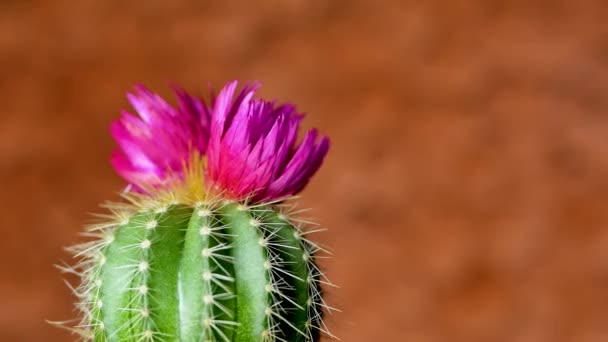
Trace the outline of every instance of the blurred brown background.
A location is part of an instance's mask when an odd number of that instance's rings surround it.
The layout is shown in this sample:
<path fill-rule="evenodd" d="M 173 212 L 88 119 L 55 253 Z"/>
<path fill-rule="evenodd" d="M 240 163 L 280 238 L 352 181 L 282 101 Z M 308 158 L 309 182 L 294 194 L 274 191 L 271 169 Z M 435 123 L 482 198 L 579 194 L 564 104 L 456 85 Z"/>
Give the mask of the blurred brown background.
<path fill-rule="evenodd" d="M 113 145 L 107 126 L 127 104 L 123 94 L 139 81 L 168 96 L 167 81 L 176 81 L 195 93 L 204 94 L 209 80 L 217 88 L 229 79 L 261 79 L 263 96 L 294 102 L 309 115 L 305 125 L 318 127 L 332 137 L 333 146 L 326 164 L 303 195 L 303 205 L 315 208 L 313 215 L 331 230 L 318 238 L 334 248 L 335 258 L 324 263 L 329 274 L 342 288 L 329 294 L 329 301 L 345 311 L 328 319 L 333 330 L 344 341 L 582 342 L 608 341 L 608 37 L 607 1 L 347 1 L 325 0 L 224 1 L 41 1 L 5 0 L 0 1 L 0 260 L 0 341 L 72 341 L 72 336 L 43 322 L 73 317 L 71 295 L 52 265 L 68 258 L 61 247 L 77 242 L 80 228 L 103 200 L 113 198 L 123 184 L 107 163 Z"/>

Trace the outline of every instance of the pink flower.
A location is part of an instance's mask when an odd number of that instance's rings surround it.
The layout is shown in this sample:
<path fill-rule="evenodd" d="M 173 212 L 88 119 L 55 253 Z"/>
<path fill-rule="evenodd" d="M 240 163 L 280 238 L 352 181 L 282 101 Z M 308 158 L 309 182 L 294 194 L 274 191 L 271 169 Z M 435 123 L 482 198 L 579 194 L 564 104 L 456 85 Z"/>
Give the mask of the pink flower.
<path fill-rule="evenodd" d="M 246 84 L 235 97 L 237 82 L 233 81 L 227 84 L 214 100 L 211 116 L 210 138 L 207 152 L 208 156 L 207 175 L 211 182 L 227 196 L 236 199 L 248 198 L 257 201 L 277 199 L 295 194 L 302 190 L 320 166 L 329 148 L 329 140 L 325 137 L 318 139 L 318 134 L 315 129 L 308 131 L 300 144 L 296 144 L 297 132 L 303 115 L 296 112 L 295 106 L 290 104 L 276 105 L 276 103 L 253 98 L 255 92 L 259 87 L 260 83 Z"/>
<path fill-rule="evenodd" d="M 112 155 L 111 162 L 114 168 L 122 177 L 133 185 L 139 190 L 157 187 L 169 183 L 172 177 L 181 176 L 184 163 L 188 162 L 193 151 L 204 153 L 208 144 L 209 120 L 210 112 L 202 100 L 194 98 L 181 89 L 173 88 L 178 100 L 177 108 L 172 107 L 158 95 L 142 86 L 137 86 L 134 93 L 127 94 L 128 99 L 139 116 L 135 116 L 126 111 L 122 111 L 120 118 L 111 124 L 111 134 L 120 146 Z"/>

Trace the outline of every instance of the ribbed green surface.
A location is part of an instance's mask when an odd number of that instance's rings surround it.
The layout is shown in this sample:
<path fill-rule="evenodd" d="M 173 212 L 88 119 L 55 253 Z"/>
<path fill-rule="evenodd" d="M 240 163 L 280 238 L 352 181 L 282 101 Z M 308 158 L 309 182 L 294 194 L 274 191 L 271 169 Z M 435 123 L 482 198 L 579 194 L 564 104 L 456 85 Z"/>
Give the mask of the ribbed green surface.
<path fill-rule="evenodd" d="M 238 205 L 230 204 L 220 209 L 222 220 L 226 227 L 226 232 L 231 243 L 234 260 L 234 271 L 237 305 L 236 320 L 239 325 L 234 341 L 243 342 L 262 340 L 263 334 L 268 334 L 269 327 L 267 309 L 271 309 L 272 302 L 270 297 L 270 293 L 266 291 L 266 286 L 270 284 L 269 269 L 270 264 L 266 248 L 259 243 L 263 238 L 261 231 L 256 227 L 257 223 L 253 221 L 253 217 L 250 212 L 242 209 Z"/>
<path fill-rule="evenodd" d="M 143 213 L 131 218 L 128 223 L 117 230 L 113 243 L 109 245 L 105 254 L 102 258 L 101 283 L 98 297 L 93 299 L 93 304 L 99 308 L 102 319 L 103 334 L 99 333 L 95 336 L 103 336 L 109 341 L 135 341 L 136 322 L 132 321 L 133 311 L 137 299 L 133 297 L 138 293 L 132 289 L 145 277 L 143 272 L 139 272 L 140 260 L 144 259 L 144 251 L 139 248 L 133 248 L 146 239 L 147 229 L 145 228 L 146 222 L 154 220 L 154 215 Z"/>
<path fill-rule="evenodd" d="M 275 240 L 281 241 L 278 252 L 284 263 L 281 267 L 292 275 L 290 282 L 292 288 L 283 292 L 291 298 L 292 302 L 286 301 L 284 306 L 287 310 L 286 321 L 281 321 L 281 328 L 285 333 L 287 341 L 304 341 L 307 339 L 301 334 L 307 330 L 306 325 L 309 319 L 308 308 L 307 302 L 310 297 L 310 289 L 307 280 L 309 276 L 309 268 L 306 262 L 309 258 L 307 252 L 303 249 L 299 234 L 289 223 L 282 219 L 274 211 L 264 211 L 258 215 L 273 228 L 275 232 Z"/>
<path fill-rule="evenodd" d="M 91 279 L 91 320 L 94 341 L 176 341 L 199 342 L 219 341 L 223 342 L 290 341 L 317 341 L 317 334 L 308 327 L 319 308 L 310 309 L 317 302 L 313 297 L 318 284 L 311 282 L 315 267 L 298 230 L 270 208 L 248 208 L 235 202 L 219 205 L 200 205 L 193 207 L 178 205 L 138 213 L 114 231 L 113 240 L 103 251 L 99 264 L 99 279 Z"/>

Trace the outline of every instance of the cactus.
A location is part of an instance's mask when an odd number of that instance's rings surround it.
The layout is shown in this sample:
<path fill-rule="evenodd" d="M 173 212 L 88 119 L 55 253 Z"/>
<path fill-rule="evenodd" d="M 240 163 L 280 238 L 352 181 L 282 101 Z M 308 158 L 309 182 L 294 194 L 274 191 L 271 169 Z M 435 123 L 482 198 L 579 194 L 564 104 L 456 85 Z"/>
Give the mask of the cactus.
<path fill-rule="evenodd" d="M 301 117 L 291 105 L 274 108 L 274 103 L 250 99 L 258 85 L 246 86 L 233 102 L 232 107 L 228 106 L 236 86 L 235 82 L 227 85 L 209 107 L 179 90 L 180 109 L 172 108 L 156 95 L 140 87 L 138 96 L 130 95 L 131 101 L 145 122 L 123 121 L 112 129 L 123 150 L 113 158 L 114 167 L 132 184 L 121 202 L 107 204 L 108 214 L 101 215 L 102 220 L 87 229 L 86 234 L 94 239 L 70 249 L 80 261 L 66 270 L 79 274 L 81 283 L 74 291 L 80 299 L 78 307 L 83 314 L 77 330 L 84 340 L 103 341 L 266 342 L 275 341 L 318 341 L 321 333 L 331 336 L 322 319 L 323 309 L 329 309 L 322 297 L 321 284 L 330 284 L 315 262 L 316 254 L 324 250 L 306 237 L 315 230 L 305 229 L 306 222 L 296 217 L 286 199 L 301 190 L 320 165 L 329 145 L 325 137 L 315 146 L 316 131 L 310 132 L 298 148 L 294 148 L 294 131 Z M 243 150 L 230 127 L 238 126 L 240 111 L 257 114 L 264 120 L 274 119 L 275 125 L 265 125 L 257 138 L 265 141 L 268 154 L 249 145 L 249 154 L 237 155 L 230 150 Z M 150 140 L 135 140 L 138 136 L 121 134 L 143 128 L 155 138 L 152 150 Z M 137 163 L 143 156 L 149 164 L 139 168 Z M 187 123 L 190 130 L 184 134 L 183 123 Z M 140 147 L 133 156 L 133 145 Z M 171 127 L 181 127 L 176 133 Z"/>
<path fill-rule="evenodd" d="M 80 246 L 74 250 L 77 254 L 86 257 L 79 266 L 82 276 L 80 309 L 85 313 L 83 325 L 91 328 L 89 332 L 95 341 L 161 341 L 165 340 L 196 341 L 316 341 L 322 328 L 321 312 L 324 305 L 320 289 L 321 273 L 314 261 L 314 254 L 321 248 L 305 238 L 305 232 L 289 220 L 281 207 L 274 205 L 256 205 L 220 200 L 191 203 L 162 200 L 156 203 L 148 202 L 146 206 L 132 205 L 115 211 L 116 223 L 93 226 L 89 231 L 101 239 Z"/>

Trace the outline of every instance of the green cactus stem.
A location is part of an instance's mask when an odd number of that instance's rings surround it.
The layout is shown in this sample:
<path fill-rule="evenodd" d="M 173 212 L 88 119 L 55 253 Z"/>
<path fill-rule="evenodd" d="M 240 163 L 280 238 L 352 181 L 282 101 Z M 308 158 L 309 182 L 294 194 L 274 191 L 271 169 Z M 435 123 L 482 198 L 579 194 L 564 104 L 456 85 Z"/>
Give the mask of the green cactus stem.
<path fill-rule="evenodd" d="M 84 339 L 97 342 L 140 341 L 227 342 L 318 341 L 321 332 L 328 332 L 321 318 L 324 306 L 320 286 L 325 281 L 315 261 L 315 255 L 321 248 L 304 237 L 306 233 L 277 206 L 271 204 L 254 206 L 228 201 L 185 203 L 173 200 L 125 208 L 112 208 L 111 222 L 94 226 L 89 232 L 100 238 L 74 249 L 81 261 L 73 270 L 78 270 L 83 282 L 75 292 L 82 298 L 78 308 L 85 313 L 80 329 Z"/>

